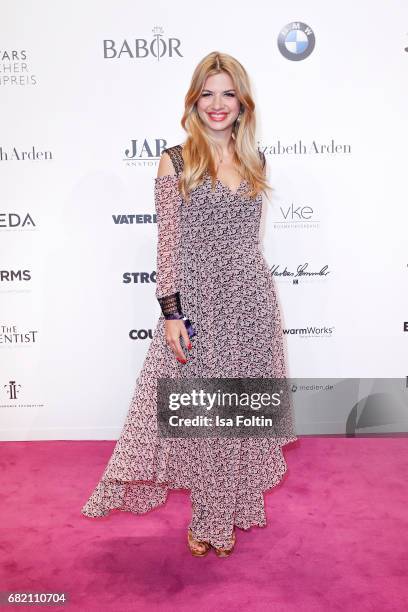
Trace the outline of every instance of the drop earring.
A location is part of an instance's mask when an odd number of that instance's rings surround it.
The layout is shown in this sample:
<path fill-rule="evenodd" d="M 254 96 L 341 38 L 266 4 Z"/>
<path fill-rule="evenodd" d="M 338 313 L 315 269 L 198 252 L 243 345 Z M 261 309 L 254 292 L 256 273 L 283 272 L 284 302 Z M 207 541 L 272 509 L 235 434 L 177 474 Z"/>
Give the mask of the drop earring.
<path fill-rule="evenodd" d="M 238 131 L 240 120 L 242 113 L 242 111 L 241 110 L 238 114 L 236 119 L 234 123 L 234 128 L 232 134 L 232 138 L 234 138 L 235 140 L 236 134 L 237 130 Z"/>

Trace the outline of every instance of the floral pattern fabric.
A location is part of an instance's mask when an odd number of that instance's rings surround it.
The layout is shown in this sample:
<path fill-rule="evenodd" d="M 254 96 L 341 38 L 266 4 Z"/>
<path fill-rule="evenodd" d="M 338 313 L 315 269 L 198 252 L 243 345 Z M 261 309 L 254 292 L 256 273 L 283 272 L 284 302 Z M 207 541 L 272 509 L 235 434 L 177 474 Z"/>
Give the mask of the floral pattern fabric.
<path fill-rule="evenodd" d="M 243 529 L 266 525 L 263 491 L 278 485 L 287 469 L 281 447 L 297 439 L 290 414 L 286 415 L 289 425 L 287 437 L 207 438 L 162 438 L 157 435 L 156 391 L 158 378 L 238 377 L 286 377 L 286 365 L 280 311 L 272 275 L 260 250 L 259 235 L 261 215 L 262 193 L 252 199 L 246 196 L 246 181 L 242 181 L 235 193 L 218 179 L 213 192 L 208 173 L 201 185 L 195 187 L 187 204 L 178 190 L 178 178 L 182 168 L 182 144 L 165 150 L 171 157 L 176 174 L 156 178 L 154 190 L 158 229 L 156 283 L 156 298 L 180 292 L 183 313 L 190 318 L 196 331 L 190 351 L 186 350 L 187 364 L 179 363 L 165 341 L 165 318 L 160 315 L 141 370 L 138 376 L 128 413 L 122 431 L 103 474 L 81 512 L 88 517 L 101 517 L 116 509 L 142 514 L 164 503 L 169 489 L 190 489 L 192 512 L 191 527 L 194 537 L 218 547 L 230 547 L 234 525 Z"/>

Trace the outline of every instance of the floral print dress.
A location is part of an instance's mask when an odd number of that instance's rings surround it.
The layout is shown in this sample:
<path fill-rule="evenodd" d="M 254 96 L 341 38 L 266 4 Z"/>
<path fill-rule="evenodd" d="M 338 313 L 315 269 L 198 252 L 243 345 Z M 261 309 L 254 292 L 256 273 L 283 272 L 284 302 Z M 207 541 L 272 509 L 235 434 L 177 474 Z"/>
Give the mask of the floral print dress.
<path fill-rule="evenodd" d="M 259 235 L 262 201 L 262 193 L 250 199 L 244 192 L 247 184 L 244 179 L 235 192 L 218 180 L 214 192 L 208 172 L 202 183 L 192 191 L 190 201 L 186 204 L 178 188 L 178 178 L 183 169 L 182 144 L 165 149 L 173 163 L 175 174 L 155 178 L 154 191 L 158 230 L 156 297 L 161 298 L 179 293 L 183 309 L 196 331 L 190 351 L 185 350 L 187 364 L 178 362 L 165 340 L 165 317 L 160 315 L 136 385 L 124 426 L 103 474 L 81 512 L 88 517 L 103 517 L 114 509 L 142 514 L 164 503 L 169 489 L 189 489 L 192 506 L 191 530 L 196 539 L 227 549 L 231 544 L 234 525 L 242 529 L 266 525 L 263 492 L 279 483 L 287 469 L 281 446 L 297 440 L 292 424 L 291 415 L 287 415 L 289 425 L 287 437 L 207 438 L 164 438 L 157 435 L 157 378 L 239 377 L 283 377 L 287 376 L 280 312 L 272 275 L 260 250 Z"/>

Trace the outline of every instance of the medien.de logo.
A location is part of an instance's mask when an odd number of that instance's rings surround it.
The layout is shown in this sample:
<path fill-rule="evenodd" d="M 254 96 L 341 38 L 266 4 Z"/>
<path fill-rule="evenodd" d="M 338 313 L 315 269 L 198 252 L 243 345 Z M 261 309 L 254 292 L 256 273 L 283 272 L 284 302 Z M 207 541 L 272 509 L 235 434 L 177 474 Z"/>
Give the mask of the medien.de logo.
<path fill-rule="evenodd" d="M 152 58 L 158 61 L 166 57 L 172 59 L 179 57 L 184 57 L 180 51 L 181 39 L 174 37 L 168 37 L 164 35 L 164 28 L 157 26 L 152 29 L 153 35 L 151 38 L 137 38 L 130 40 L 125 39 L 118 41 L 111 39 L 103 39 L 103 53 L 104 59 L 141 59 Z"/>
<path fill-rule="evenodd" d="M 166 140 L 162 138 L 142 138 L 138 139 L 131 139 L 129 144 L 124 148 L 123 159 L 127 166 L 136 167 L 150 167 L 154 168 L 158 162 L 164 149 L 168 146 Z"/>
<path fill-rule="evenodd" d="M 298 61 L 303 60 L 311 54 L 315 46 L 315 36 L 313 30 L 307 24 L 300 22 L 292 22 L 283 27 L 278 36 L 278 47 L 282 55 L 287 59 L 294 61 Z"/>
<path fill-rule="evenodd" d="M 31 72 L 27 50 L 8 49 L 0 51 L 0 87 L 27 86 L 37 85 L 37 76 Z"/>

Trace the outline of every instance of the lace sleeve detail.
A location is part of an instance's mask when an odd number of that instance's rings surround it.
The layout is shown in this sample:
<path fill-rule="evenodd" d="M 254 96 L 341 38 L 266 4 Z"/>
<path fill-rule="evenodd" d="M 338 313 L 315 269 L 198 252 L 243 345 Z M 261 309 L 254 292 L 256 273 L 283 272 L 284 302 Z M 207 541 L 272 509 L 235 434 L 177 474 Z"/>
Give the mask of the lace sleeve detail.
<path fill-rule="evenodd" d="M 181 197 L 178 187 L 178 177 L 174 175 L 165 175 L 155 178 L 155 187 L 154 191 L 158 233 L 157 248 L 156 287 L 156 295 L 164 315 L 181 314 L 180 291 L 181 266 L 180 255 L 181 229 Z"/>

